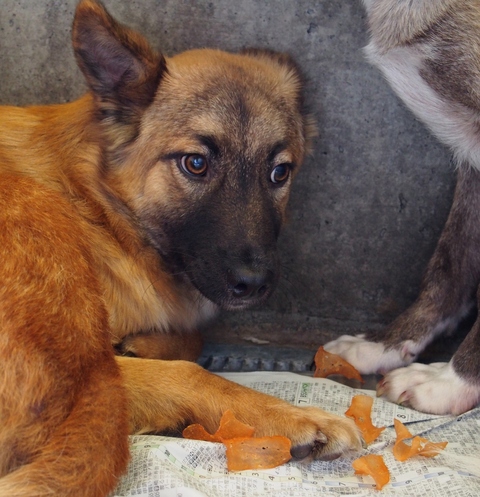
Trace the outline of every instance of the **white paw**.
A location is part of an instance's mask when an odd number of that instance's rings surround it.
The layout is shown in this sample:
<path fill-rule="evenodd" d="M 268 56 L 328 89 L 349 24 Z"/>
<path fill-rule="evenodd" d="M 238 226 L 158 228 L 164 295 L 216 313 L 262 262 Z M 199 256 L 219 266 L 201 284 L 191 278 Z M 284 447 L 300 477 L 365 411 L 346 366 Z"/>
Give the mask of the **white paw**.
<path fill-rule="evenodd" d="M 428 365 L 414 363 L 407 367 L 395 370 L 387 374 L 377 387 L 377 395 L 387 397 L 390 401 L 411 407 L 420 411 L 435 414 L 460 414 L 476 406 L 480 401 L 480 384 L 470 384 L 457 375 L 450 363 L 436 363 Z"/>
<path fill-rule="evenodd" d="M 411 363 L 420 349 L 413 341 L 409 340 L 405 341 L 401 344 L 399 349 L 386 349 L 384 344 L 379 342 L 373 342 L 365 340 L 364 335 L 351 336 L 344 335 L 324 345 L 324 349 L 328 352 L 339 355 L 351 364 L 362 374 L 382 373 Z"/>

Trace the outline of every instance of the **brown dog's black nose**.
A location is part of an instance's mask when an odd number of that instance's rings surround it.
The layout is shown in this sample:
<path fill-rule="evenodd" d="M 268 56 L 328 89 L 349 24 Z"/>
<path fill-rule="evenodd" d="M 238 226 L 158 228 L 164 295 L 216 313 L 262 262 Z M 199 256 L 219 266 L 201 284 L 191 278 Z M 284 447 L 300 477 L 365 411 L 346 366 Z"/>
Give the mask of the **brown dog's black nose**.
<path fill-rule="evenodd" d="M 228 279 L 228 283 L 231 294 L 234 298 L 247 300 L 260 298 L 266 294 L 270 285 L 273 276 L 270 271 L 255 270 L 244 268 L 240 268 L 229 274 Z"/>

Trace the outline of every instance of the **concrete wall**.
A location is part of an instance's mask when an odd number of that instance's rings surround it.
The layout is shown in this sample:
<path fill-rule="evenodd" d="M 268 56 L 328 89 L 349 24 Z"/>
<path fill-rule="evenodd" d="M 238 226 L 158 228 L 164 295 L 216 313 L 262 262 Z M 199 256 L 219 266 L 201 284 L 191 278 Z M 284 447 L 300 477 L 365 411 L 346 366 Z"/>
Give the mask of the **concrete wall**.
<path fill-rule="evenodd" d="M 210 46 L 233 50 L 246 46 L 260 46 L 288 52 L 295 56 L 308 77 L 307 100 L 319 123 L 320 135 L 316 141 L 313 156 L 306 162 L 295 186 L 290 205 L 290 222 L 281 239 L 284 273 L 280 288 L 265 309 L 225 316 L 206 335 L 213 340 L 243 342 L 247 336 L 293 345 L 313 346 L 338 333 L 383 325 L 404 309 L 415 297 L 425 265 L 433 250 L 448 212 L 453 192 L 454 172 L 449 163 L 449 154 L 399 102 L 377 71 L 365 62 L 362 51 L 367 39 L 364 14 L 360 0 L 271 0 L 262 2 L 257 0 L 105 0 L 105 4 L 116 17 L 143 32 L 154 46 L 169 54 L 195 47 Z M 0 0 L 0 103 L 20 104 L 72 101 L 84 90 L 82 79 L 73 59 L 69 38 L 75 0 Z"/>

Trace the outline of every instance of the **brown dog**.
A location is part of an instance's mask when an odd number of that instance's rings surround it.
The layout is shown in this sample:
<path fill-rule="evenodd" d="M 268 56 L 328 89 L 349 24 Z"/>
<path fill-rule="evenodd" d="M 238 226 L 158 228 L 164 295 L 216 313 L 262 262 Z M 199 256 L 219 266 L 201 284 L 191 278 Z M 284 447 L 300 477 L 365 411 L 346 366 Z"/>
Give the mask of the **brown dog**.
<path fill-rule="evenodd" d="M 177 429 L 192 421 L 214 430 L 222 413 L 230 407 L 240 419 L 255 426 L 258 435 L 284 434 L 293 441 L 294 453 L 328 459 L 359 446 L 359 436 L 352 423 L 314 408 L 302 409 L 219 378 L 191 362 L 152 359 L 194 359 L 199 351 L 198 325 L 214 314 L 217 308 L 238 309 L 263 302 L 273 290 L 277 276 L 275 244 L 281 226 L 292 179 L 303 159 L 310 134 L 309 118 L 302 113 L 301 82 L 297 68 L 287 56 L 260 51 L 231 54 L 210 50 L 188 52 L 167 60 L 153 51 L 142 37 L 115 22 L 98 2 L 83 0 L 77 8 L 73 30 L 74 51 L 91 91 L 75 103 L 48 107 L 2 108 L 0 116 L 0 411 L 0 495 L 19 496 L 55 495 L 103 496 L 113 489 L 128 460 L 128 433 Z M 121 353 L 144 358 L 115 357 L 112 342 Z"/>
<path fill-rule="evenodd" d="M 480 0 L 435 0 L 411 2 L 392 0 L 365 0 L 371 34 L 371 39 L 366 51 L 370 61 L 379 67 L 395 91 L 415 114 L 424 121 L 437 137 L 452 148 L 458 167 L 458 179 L 452 208 L 446 225 L 425 274 L 419 298 L 383 332 L 354 337 L 344 336 L 326 345 L 329 351 L 341 354 L 363 373 L 389 372 L 376 390 L 395 402 L 406 404 L 423 411 L 439 414 L 458 414 L 480 404 L 480 317 L 449 363 L 427 365 L 414 363 L 407 367 L 436 336 L 456 330 L 458 325 L 479 302 L 480 264 L 480 53 Z"/>

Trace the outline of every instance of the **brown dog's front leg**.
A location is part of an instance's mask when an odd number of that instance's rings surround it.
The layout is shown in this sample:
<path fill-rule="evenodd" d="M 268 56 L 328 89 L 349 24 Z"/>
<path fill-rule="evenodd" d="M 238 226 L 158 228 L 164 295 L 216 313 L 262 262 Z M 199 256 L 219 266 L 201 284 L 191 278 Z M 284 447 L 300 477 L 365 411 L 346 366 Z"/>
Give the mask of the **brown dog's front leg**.
<path fill-rule="evenodd" d="M 313 457 L 321 459 L 330 459 L 341 455 L 351 449 L 359 449 L 360 439 L 357 429 L 351 420 L 333 415 L 316 408 L 299 408 L 279 399 L 247 388 L 224 379 L 208 372 L 196 364 L 185 361 L 164 361 L 148 360 L 124 357 L 117 357 L 128 393 L 131 429 L 132 433 L 141 433 L 180 429 L 187 424 L 197 422 L 203 424 L 207 430 L 213 432 L 217 429 L 221 416 L 227 409 L 231 409 L 240 420 L 255 427 L 257 436 L 284 435 L 291 439 L 294 453 L 300 451 L 304 457 L 309 451 Z"/>
<path fill-rule="evenodd" d="M 190 332 L 164 332 L 154 331 L 129 335 L 124 338 L 120 343 L 115 346 L 118 354 L 132 357 L 136 357 L 149 359 L 178 360 L 196 361 L 200 355 L 203 347 L 203 339 L 199 331 L 195 330 Z"/>

